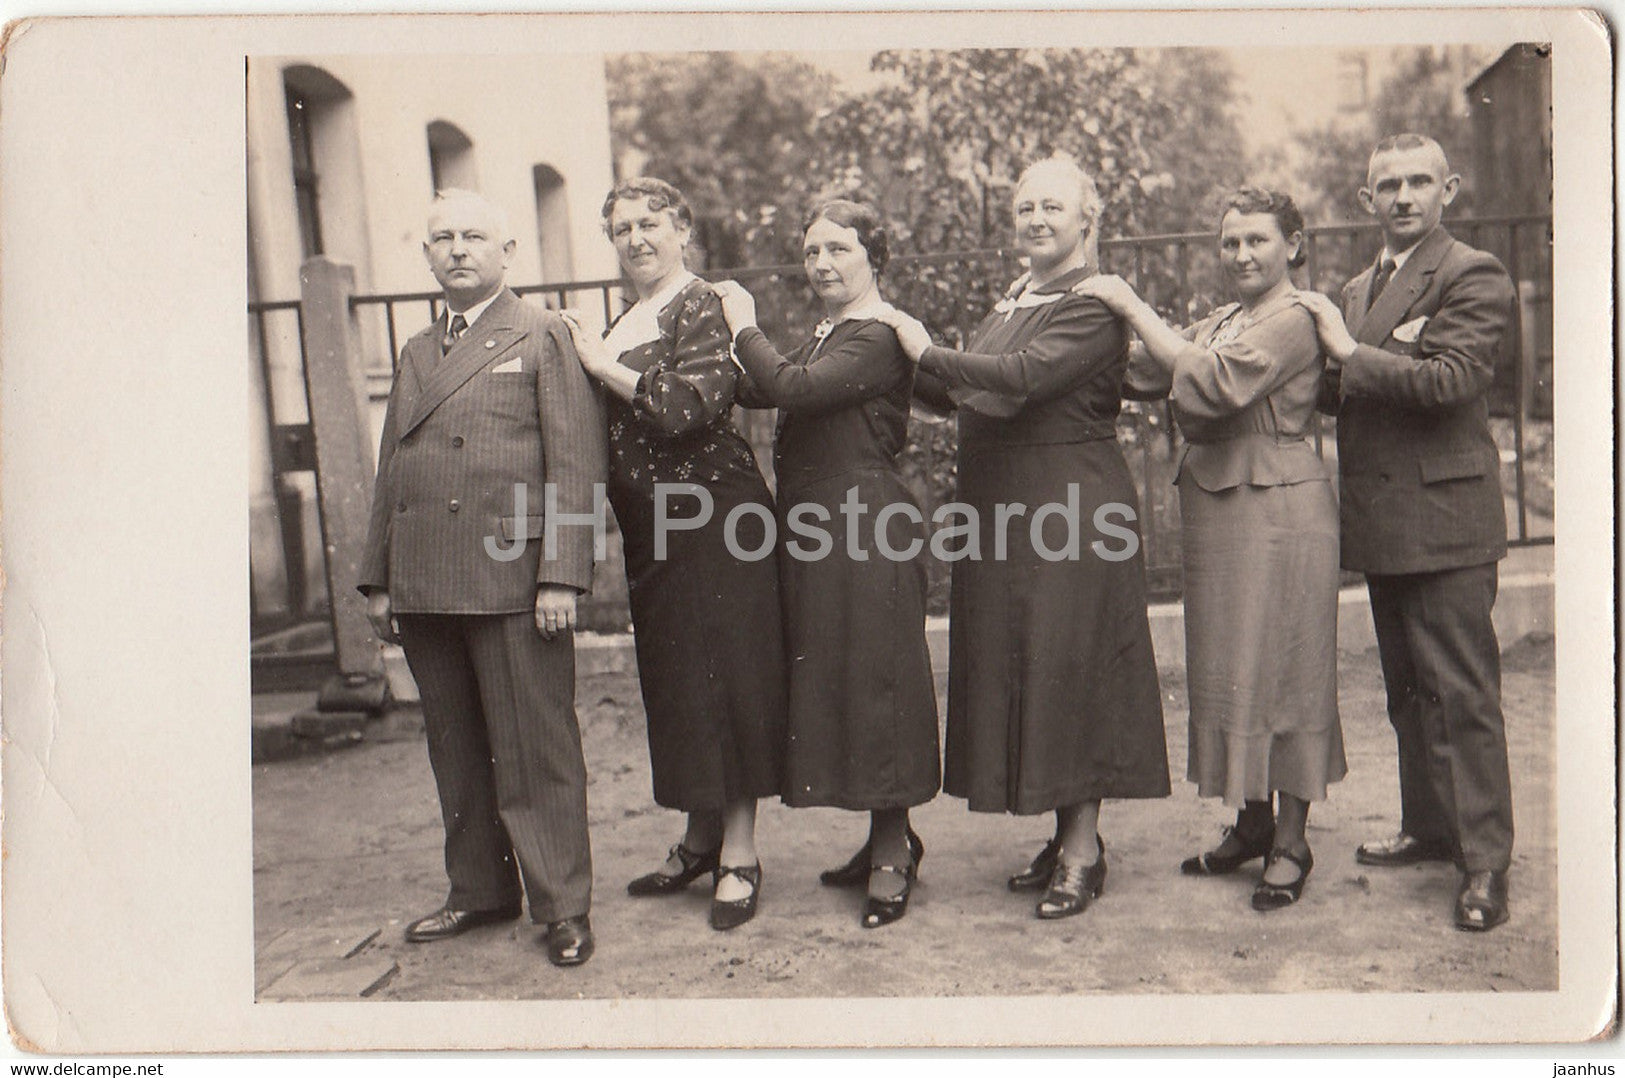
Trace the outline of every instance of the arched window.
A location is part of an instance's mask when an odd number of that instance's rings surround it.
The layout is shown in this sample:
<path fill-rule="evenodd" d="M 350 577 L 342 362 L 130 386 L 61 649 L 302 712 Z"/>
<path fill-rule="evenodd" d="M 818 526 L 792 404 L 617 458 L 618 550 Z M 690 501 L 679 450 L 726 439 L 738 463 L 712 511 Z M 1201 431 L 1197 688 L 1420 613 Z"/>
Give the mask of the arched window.
<path fill-rule="evenodd" d="M 366 263 L 365 220 L 352 96 L 348 88 L 328 72 L 310 65 L 296 64 L 283 69 L 283 83 L 292 169 L 292 186 L 303 258 L 323 254 L 349 261 L 363 271 Z"/>
<path fill-rule="evenodd" d="M 537 164 L 533 169 L 539 250 L 543 282 L 566 281 L 573 278 L 573 266 L 569 212 L 564 178 L 556 169 L 544 164 Z"/>
<path fill-rule="evenodd" d="M 323 252 L 319 205 L 319 175 L 316 168 L 310 117 L 316 109 L 316 104 L 293 86 L 284 86 L 293 166 L 293 183 L 303 257 L 310 258 Z"/>
<path fill-rule="evenodd" d="M 473 152 L 473 144 L 466 134 L 456 126 L 444 120 L 435 120 L 427 126 L 427 139 L 432 191 L 454 188 L 478 191 L 478 181 Z"/>

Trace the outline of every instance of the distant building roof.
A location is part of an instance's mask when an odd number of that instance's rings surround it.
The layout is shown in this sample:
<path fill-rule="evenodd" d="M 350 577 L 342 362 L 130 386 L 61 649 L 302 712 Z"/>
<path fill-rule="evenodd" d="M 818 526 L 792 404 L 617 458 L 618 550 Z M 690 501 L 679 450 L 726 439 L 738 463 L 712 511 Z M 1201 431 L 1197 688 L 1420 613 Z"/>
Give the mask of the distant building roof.
<path fill-rule="evenodd" d="M 1544 59 L 1550 56 L 1551 47 L 1549 43 L 1520 43 L 1508 47 L 1503 53 L 1487 66 L 1466 85 L 1470 95 L 1481 82 L 1505 64 L 1526 58 L 1531 53 Z"/>

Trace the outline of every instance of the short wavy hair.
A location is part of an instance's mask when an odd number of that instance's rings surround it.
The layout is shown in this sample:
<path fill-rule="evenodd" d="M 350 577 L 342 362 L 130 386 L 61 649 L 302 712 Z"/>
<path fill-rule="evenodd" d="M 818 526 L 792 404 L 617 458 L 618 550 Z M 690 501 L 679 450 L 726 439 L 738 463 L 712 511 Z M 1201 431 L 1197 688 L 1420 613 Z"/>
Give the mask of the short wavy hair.
<path fill-rule="evenodd" d="M 1247 214 L 1267 213 L 1274 217 L 1283 237 L 1289 239 L 1293 234 L 1304 232 L 1305 224 L 1301 211 L 1291 196 L 1283 192 L 1252 186 L 1243 186 L 1230 193 L 1224 200 L 1220 215 L 1220 220 L 1231 211 Z M 1296 268 L 1304 264 L 1307 246 L 1300 244 L 1298 251 L 1289 261 L 1289 267 Z"/>
<path fill-rule="evenodd" d="M 834 199 L 817 204 L 805 217 L 802 224 L 803 234 L 818 220 L 828 220 L 837 225 L 854 230 L 867 255 L 872 270 L 878 279 L 889 259 L 889 244 L 888 235 L 878 209 L 869 204 L 846 199 Z"/>
<path fill-rule="evenodd" d="M 607 195 L 602 207 L 601 214 L 606 232 L 616 201 L 646 199 L 649 209 L 653 211 L 669 210 L 678 225 L 691 228 L 694 220 L 692 211 L 687 200 L 680 190 L 666 181 L 653 177 L 640 176 L 625 180 L 616 185 Z"/>

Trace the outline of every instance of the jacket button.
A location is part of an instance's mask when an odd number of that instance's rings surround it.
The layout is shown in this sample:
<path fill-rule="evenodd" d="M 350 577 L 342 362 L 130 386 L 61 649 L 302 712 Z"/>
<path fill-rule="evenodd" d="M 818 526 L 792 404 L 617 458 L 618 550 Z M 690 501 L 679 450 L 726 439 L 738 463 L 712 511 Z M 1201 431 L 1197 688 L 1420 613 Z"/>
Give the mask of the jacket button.
<path fill-rule="evenodd" d="M 403 501 L 397 503 L 396 508 L 395 506 L 397 512 L 405 512 L 407 508 L 407 504 Z"/>
<path fill-rule="evenodd" d="M 461 436 L 454 436 L 451 441 L 452 446 L 458 448 L 462 447 L 464 444 L 464 438 Z"/>
<path fill-rule="evenodd" d="M 456 513 L 460 508 L 460 502 L 454 499 L 449 502 L 448 508 L 450 512 Z"/>

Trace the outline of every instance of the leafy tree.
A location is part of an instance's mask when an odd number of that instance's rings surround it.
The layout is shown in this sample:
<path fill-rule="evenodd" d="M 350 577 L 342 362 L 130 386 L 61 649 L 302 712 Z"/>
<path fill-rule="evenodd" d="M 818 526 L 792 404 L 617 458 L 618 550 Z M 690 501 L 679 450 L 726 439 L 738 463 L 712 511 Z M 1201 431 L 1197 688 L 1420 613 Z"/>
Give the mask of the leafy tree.
<path fill-rule="evenodd" d="M 712 268 L 750 264 L 739 276 L 757 296 L 762 325 L 774 339 L 793 341 L 818 315 L 798 270 L 772 275 L 761 267 L 799 262 L 799 212 L 822 198 L 841 196 L 873 201 L 886 217 L 897 261 L 883 284 L 888 297 L 955 342 L 980 320 L 1020 267 L 1008 252 L 962 253 L 1009 247 L 1014 184 L 1023 167 L 1058 150 L 1071 153 L 1094 178 L 1104 203 L 1102 238 L 1210 228 L 1214 191 L 1234 186 L 1244 175 L 1232 73 L 1221 54 L 1207 50 L 1058 49 L 879 52 L 870 63 L 878 83 L 863 93 L 838 97 L 826 77 L 788 57 L 727 54 L 612 57 L 609 66 L 615 149 L 622 166 L 659 175 L 681 186 L 694 204 Z M 904 476 L 929 509 L 949 496 L 954 480 L 954 427 L 916 421 L 903 460 Z M 1178 251 L 1173 248 L 1140 259 L 1141 285 L 1172 295 Z M 948 567 L 931 562 L 934 605 L 942 599 Z M 1146 418 L 1125 418 L 1125 438 L 1141 439 Z M 1166 475 L 1151 483 L 1166 501 Z"/>
<path fill-rule="evenodd" d="M 871 93 L 843 101 L 822 118 L 817 131 L 824 172 L 836 186 L 865 188 L 897 219 L 900 238 L 919 250 L 951 250 L 987 247 L 1006 242 L 1009 226 L 1008 205 L 1020 168 L 1057 150 L 1072 153 L 1095 178 L 1107 206 L 1104 229 L 1109 235 L 1142 227 L 1158 193 L 1176 182 L 1152 157 L 1152 147 L 1176 126 L 1176 104 L 1163 94 L 1163 79 L 1131 49 L 1041 50 L 881 51 L 872 62 L 873 70 L 889 78 Z"/>
<path fill-rule="evenodd" d="M 1440 143 L 1455 168 L 1471 162 L 1474 139 L 1465 93 L 1468 75 L 1480 66 L 1488 54 L 1468 46 L 1448 48 L 1416 47 L 1403 50 L 1393 71 L 1379 84 L 1368 110 L 1331 124 L 1324 124 L 1296 136 L 1295 143 L 1302 160 L 1295 170 L 1300 200 L 1311 219 L 1341 223 L 1356 223 L 1370 220 L 1356 198 L 1371 147 L 1381 137 L 1411 131 L 1430 135 Z M 1472 213 L 1474 177 L 1463 171 L 1461 188 L 1450 211 L 1455 217 Z"/>
<path fill-rule="evenodd" d="M 607 57 L 613 152 L 619 176 L 651 173 L 683 189 L 696 214 L 696 239 L 708 268 L 747 265 L 777 247 L 773 241 L 781 212 L 794 212 L 811 149 L 811 129 L 818 112 L 835 96 L 832 77 L 786 55 L 715 52 L 686 54 L 626 54 Z"/>
<path fill-rule="evenodd" d="M 900 250 L 925 255 L 1008 245 L 1011 225 L 1009 207 L 1016 179 L 1027 164 L 1057 151 L 1071 153 L 1094 178 L 1105 205 L 1100 233 L 1107 238 L 1192 226 L 1202 218 L 1212 187 L 1232 185 L 1242 177 L 1240 139 L 1233 113 L 1233 75 L 1220 55 L 1206 50 L 1064 49 L 978 49 L 974 50 L 881 52 L 871 62 L 882 83 L 868 93 L 841 101 L 819 118 L 813 174 L 824 186 L 807 194 L 868 197 L 885 211 Z M 913 267 L 907 280 L 899 280 L 896 299 L 936 329 L 954 336 L 974 325 L 1017 270 L 1008 262 L 1003 266 L 929 265 Z"/>
<path fill-rule="evenodd" d="M 1159 98 L 1173 103 L 1175 118 L 1172 127 L 1149 144 L 1148 153 L 1158 169 L 1171 177 L 1172 183 L 1157 189 L 1146 210 L 1146 223 L 1153 232 L 1213 231 L 1220 197 L 1247 180 L 1249 172 L 1236 110 L 1235 75 L 1226 57 L 1215 49 L 1185 48 L 1144 51 L 1139 54 L 1150 66 Z"/>

